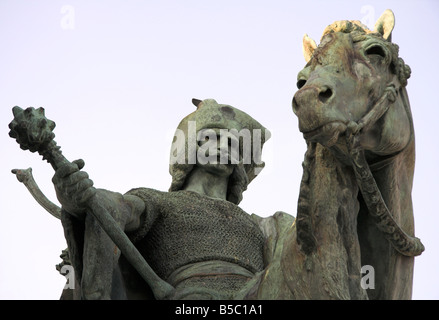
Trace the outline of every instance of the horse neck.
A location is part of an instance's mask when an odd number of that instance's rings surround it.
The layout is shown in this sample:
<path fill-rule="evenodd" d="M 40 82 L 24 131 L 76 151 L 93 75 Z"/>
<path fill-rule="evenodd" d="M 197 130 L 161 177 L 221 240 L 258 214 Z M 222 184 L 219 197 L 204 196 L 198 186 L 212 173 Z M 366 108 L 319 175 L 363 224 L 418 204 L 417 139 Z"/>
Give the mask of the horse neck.
<path fill-rule="evenodd" d="M 364 298 L 364 292 L 360 286 L 361 256 L 357 233 L 357 217 L 359 209 L 359 203 L 357 198 L 359 190 L 353 171 L 336 159 L 330 151 L 319 144 L 309 143 L 304 163 L 304 173 L 301 185 L 296 223 L 297 229 L 297 241 L 308 262 L 319 277 L 312 279 L 315 285 L 309 285 L 316 288 L 325 284 L 328 289 L 325 293 L 319 290 L 318 295 L 325 294 L 329 298 L 352 298 L 359 299 Z M 336 283 L 331 283 L 330 277 L 340 280 Z"/>
<path fill-rule="evenodd" d="M 344 165 L 334 157 L 330 151 L 319 144 L 314 143 L 310 143 L 303 164 L 304 171 L 300 191 L 297 218 L 299 220 L 308 220 L 312 225 L 314 233 L 318 231 L 324 231 L 329 228 L 345 228 L 354 221 L 344 221 L 343 212 L 350 212 L 350 216 L 355 216 L 358 212 L 358 202 L 357 198 L 359 190 L 356 181 L 354 173 L 350 167 Z"/>
<path fill-rule="evenodd" d="M 413 236 L 414 230 L 412 200 L 411 196 L 412 190 L 415 161 L 415 143 L 413 138 L 404 150 L 387 160 L 380 163 L 375 163 L 370 166 L 372 173 L 385 203 L 396 222 L 409 234 Z"/>
<path fill-rule="evenodd" d="M 400 87 L 398 97 L 396 103 L 402 104 L 409 120 L 411 133 L 408 143 L 402 150 L 395 154 L 376 162 L 370 164 L 370 168 L 383 198 L 386 204 L 394 218 L 408 233 L 413 234 L 413 213 L 411 196 L 415 164 L 415 140 L 413 120 L 407 91 L 405 87 Z"/>

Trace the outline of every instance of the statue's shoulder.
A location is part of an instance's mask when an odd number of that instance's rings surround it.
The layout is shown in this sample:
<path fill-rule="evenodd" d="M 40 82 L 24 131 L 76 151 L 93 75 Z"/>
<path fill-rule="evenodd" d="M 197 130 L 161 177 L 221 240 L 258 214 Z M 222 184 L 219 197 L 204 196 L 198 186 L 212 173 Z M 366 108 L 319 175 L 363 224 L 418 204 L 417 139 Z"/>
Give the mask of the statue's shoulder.
<path fill-rule="evenodd" d="M 196 202 L 202 202 L 205 196 L 199 194 L 194 192 L 190 192 L 182 190 L 174 191 L 161 191 L 156 189 L 141 187 L 132 189 L 125 193 L 125 195 L 133 195 L 138 197 L 142 199 L 148 207 L 163 208 L 166 212 L 166 210 L 170 210 L 176 206 L 186 205 L 190 205 Z"/>
<path fill-rule="evenodd" d="M 154 205 L 158 205 L 169 197 L 169 192 L 163 191 L 158 190 L 150 188 L 141 187 L 139 188 L 134 188 L 125 193 L 125 195 L 133 195 L 138 197 L 141 199 L 150 206 Z"/>
<path fill-rule="evenodd" d="M 138 197 L 149 196 L 163 196 L 161 195 L 166 194 L 169 192 L 162 191 L 155 189 L 143 187 L 137 187 L 139 188 L 134 188 L 129 190 L 126 194 L 140 196 Z"/>
<path fill-rule="evenodd" d="M 285 228 L 289 228 L 295 222 L 295 217 L 285 212 L 281 211 L 277 211 L 276 213 L 271 216 L 266 217 L 262 217 L 255 214 L 251 214 L 252 219 L 257 223 L 267 238 L 275 235 L 282 231 Z"/>
<path fill-rule="evenodd" d="M 264 249 L 265 259 L 269 261 L 273 258 L 276 246 L 288 233 L 288 232 L 292 227 L 295 221 L 295 217 L 285 212 L 281 211 L 277 211 L 276 213 L 271 216 L 267 217 L 261 217 L 255 214 L 252 214 L 251 217 L 258 225 L 262 232 L 266 240 Z"/>
<path fill-rule="evenodd" d="M 143 200 L 145 204 L 145 212 L 142 216 L 142 221 L 140 226 L 138 229 L 133 231 L 128 234 L 132 242 L 136 243 L 138 241 L 143 238 L 148 232 L 160 214 L 161 211 L 164 204 L 167 200 L 169 192 L 160 191 L 155 189 L 142 187 L 140 188 L 134 188 L 125 193 L 125 195 L 129 195 L 136 196 Z"/>

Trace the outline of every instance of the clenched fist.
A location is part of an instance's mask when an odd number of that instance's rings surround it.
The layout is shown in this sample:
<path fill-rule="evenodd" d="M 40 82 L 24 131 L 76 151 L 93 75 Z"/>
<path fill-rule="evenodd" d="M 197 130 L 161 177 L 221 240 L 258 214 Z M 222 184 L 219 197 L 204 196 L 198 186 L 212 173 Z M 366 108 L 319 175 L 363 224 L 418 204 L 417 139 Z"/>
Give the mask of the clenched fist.
<path fill-rule="evenodd" d="M 55 187 L 56 194 L 59 201 L 66 211 L 78 217 L 83 217 L 87 206 L 87 201 L 96 193 L 96 189 L 93 186 L 93 182 L 85 171 L 79 171 L 84 167 L 85 163 L 82 159 L 79 159 L 59 167 L 56 171 L 52 181 Z"/>

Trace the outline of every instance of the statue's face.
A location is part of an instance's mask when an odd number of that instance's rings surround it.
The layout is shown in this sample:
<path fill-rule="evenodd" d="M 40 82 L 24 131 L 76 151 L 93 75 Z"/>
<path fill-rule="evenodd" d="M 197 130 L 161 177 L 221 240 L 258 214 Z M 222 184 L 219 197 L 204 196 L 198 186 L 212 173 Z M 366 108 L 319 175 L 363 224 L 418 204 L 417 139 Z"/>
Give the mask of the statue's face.
<path fill-rule="evenodd" d="M 219 104 L 214 100 L 208 99 L 197 103 L 197 110 L 183 119 L 176 131 L 173 144 L 171 148 L 170 169 L 171 174 L 183 165 L 195 165 L 216 174 L 230 175 L 238 164 L 242 166 L 250 181 L 258 174 L 264 164 L 261 160 L 262 146 L 269 137 L 270 133 L 252 117 L 240 110 L 228 105 Z"/>
<path fill-rule="evenodd" d="M 238 205 L 242 198 L 242 193 L 250 182 L 257 176 L 264 166 L 264 162 L 261 160 L 262 146 L 270 137 L 270 132 L 258 122 L 249 115 L 240 110 L 228 105 L 218 104 L 213 98 L 201 101 L 193 99 L 193 103 L 197 106 L 197 110 L 184 118 L 180 123 L 175 133 L 171 149 L 169 170 L 172 177 L 170 191 L 177 191 L 182 189 L 193 169 L 200 170 L 218 176 L 229 177 L 228 184 L 234 186 L 228 194 L 227 200 Z"/>
<path fill-rule="evenodd" d="M 196 166 L 213 174 L 226 177 L 231 175 L 236 165 L 242 162 L 242 139 L 240 140 L 236 130 L 228 130 L 216 128 L 206 128 L 199 131 L 197 135 L 198 153 Z"/>

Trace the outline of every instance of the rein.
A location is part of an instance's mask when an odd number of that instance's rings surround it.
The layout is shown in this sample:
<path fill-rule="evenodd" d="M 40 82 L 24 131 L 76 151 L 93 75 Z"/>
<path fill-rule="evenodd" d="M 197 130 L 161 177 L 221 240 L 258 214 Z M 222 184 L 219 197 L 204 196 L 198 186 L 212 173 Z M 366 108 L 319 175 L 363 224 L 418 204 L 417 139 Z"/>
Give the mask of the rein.
<path fill-rule="evenodd" d="M 385 237 L 392 245 L 396 251 L 405 256 L 418 256 L 426 249 L 420 239 L 409 235 L 403 230 L 393 218 L 386 204 L 378 187 L 367 162 L 364 150 L 361 146 L 360 141 L 360 132 L 369 128 L 386 113 L 390 106 L 396 99 L 396 93 L 394 84 L 392 82 L 384 91 L 384 93 L 371 110 L 357 123 L 352 121 L 348 125 L 346 135 L 348 148 L 357 182 L 366 204 L 370 215 L 371 215 L 378 229 L 383 233 Z"/>

